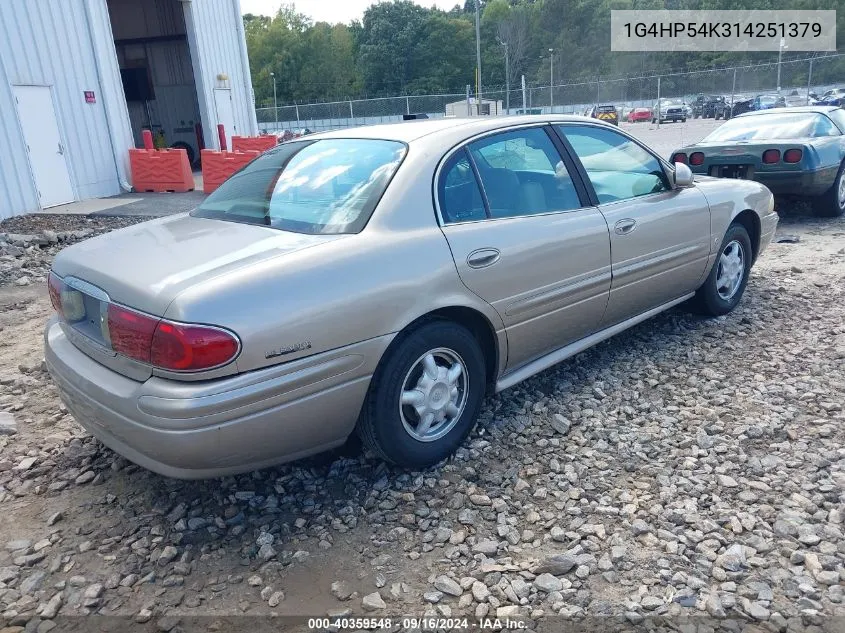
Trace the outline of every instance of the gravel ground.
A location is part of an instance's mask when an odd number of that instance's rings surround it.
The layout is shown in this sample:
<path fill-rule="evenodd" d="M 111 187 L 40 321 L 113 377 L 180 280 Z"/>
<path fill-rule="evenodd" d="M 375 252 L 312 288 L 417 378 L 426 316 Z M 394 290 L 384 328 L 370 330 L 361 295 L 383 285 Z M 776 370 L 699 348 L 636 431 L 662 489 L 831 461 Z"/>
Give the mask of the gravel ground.
<path fill-rule="evenodd" d="M 43 282 L 52 254 L 69 242 L 131 223 L 134 219 L 34 216 L 1 223 L 0 273 L 0 631 L 87 630 L 81 615 L 121 615 L 121 631 L 133 622 L 150 631 L 259 629 L 271 620 L 245 620 L 244 615 L 416 615 L 521 618 L 532 631 L 560 631 L 575 622 L 587 630 L 654 626 L 668 630 L 845 631 L 845 412 L 845 219 L 823 221 L 783 208 L 781 232 L 799 241 L 773 244 L 755 268 L 744 299 L 734 314 L 707 321 L 676 308 L 486 401 L 478 427 L 452 461 L 422 472 L 404 472 L 359 454 L 354 447 L 283 467 L 206 482 L 171 481 L 133 466 L 85 434 L 66 411 L 43 367 L 40 334 L 50 311 Z M 7 240 L 1 233 L 36 233 L 39 240 Z"/>

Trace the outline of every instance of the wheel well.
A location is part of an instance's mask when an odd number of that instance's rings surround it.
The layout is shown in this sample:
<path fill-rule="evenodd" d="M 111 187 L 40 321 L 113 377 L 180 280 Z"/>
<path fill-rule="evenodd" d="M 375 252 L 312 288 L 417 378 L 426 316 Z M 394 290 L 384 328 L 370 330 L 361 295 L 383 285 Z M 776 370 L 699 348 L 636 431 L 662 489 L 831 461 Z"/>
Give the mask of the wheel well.
<path fill-rule="evenodd" d="M 483 314 L 472 308 L 457 306 L 452 306 L 438 309 L 424 315 L 408 326 L 406 330 L 412 328 L 421 322 L 433 319 L 444 319 L 458 323 L 469 329 L 481 347 L 485 360 L 488 387 L 495 384 L 498 370 L 499 354 L 495 331 L 492 325 Z"/>
<path fill-rule="evenodd" d="M 752 263 L 756 260 L 759 250 L 761 235 L 761 227 L 758 215 L 750 209 L 746 209 L 740 213 L 734 218 L 733 222 L 741 224 L 747 231 L 751 240 L 753 255 Z"/>

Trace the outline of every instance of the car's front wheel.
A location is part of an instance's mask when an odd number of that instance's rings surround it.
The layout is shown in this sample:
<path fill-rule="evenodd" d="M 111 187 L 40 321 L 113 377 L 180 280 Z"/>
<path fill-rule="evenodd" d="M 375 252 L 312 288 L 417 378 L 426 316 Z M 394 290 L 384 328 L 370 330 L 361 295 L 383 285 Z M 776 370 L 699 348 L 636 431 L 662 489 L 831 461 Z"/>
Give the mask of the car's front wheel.
<path fill-rule="evenodd" d="M 814 200 L 814 210 L 817 215 L 823 217 L 839 217 L 845 214 L 845 162 L 844 160 L 838 172 L 833 184 L 829 190 Z"/>
<path fill-rule="evenodd" d="M 721 244 L 719 254 L 708 276 L 696 293 L 693 304 L 700 313 L 712 316 L 718 316 L 726 314 L 733 310 L 739 302 L 743 294 L 749 278 L 753 254 L 750 238 L 746 228 L 737 222 L 729 227 Z"/>
<path fill-rule="evenodd" d="M 452 321 L 434 320 L 399 335 L 381 361 L 372 382 L 356 428 L 365 447 L 380 457 L 401 466 L 416 468 L 429 466 L 443 460 L 455 451 L 474 426 L 486 389 L 485 358 L 478 341 L 468 329 Z"/>

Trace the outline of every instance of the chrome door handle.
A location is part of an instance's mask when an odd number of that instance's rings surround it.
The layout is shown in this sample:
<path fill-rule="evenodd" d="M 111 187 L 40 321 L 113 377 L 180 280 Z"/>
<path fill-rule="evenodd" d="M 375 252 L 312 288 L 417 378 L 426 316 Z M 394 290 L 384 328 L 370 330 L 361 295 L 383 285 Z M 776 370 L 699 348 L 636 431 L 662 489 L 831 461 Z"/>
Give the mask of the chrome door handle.
<path fill-rule="evenodd" d="M 636 220 L 629 218 L 628 218 L 617 221 L 614 227 L 615 233 L 622 235 L 628 234 L 632 232 L 635 228 L 637 224 Z"/>
<path fill-rule="evenodd" d="M 467 265 L 472 268 L 481 268 L 489 266 L 497 262 L 500 257 L 500 252 L 494 248 L 481 248 L 483 249 L 478 249 L 469 254 L 467 258 Z"/>

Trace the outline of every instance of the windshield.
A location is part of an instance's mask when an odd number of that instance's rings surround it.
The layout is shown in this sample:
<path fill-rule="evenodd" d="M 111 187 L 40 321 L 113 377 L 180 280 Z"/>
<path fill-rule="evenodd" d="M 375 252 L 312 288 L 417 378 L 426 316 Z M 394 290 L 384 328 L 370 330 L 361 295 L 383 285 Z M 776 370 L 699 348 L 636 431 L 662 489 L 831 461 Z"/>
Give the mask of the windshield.
<path fill-rule="evenodd" d="M 706 137 L 703 141 L 744 141 L 762 139 L 793 139 L 824 136 L 830 135 L 830 122 L 822 115 L 815 113 L 777 113 L 735 118 L 729 121 Z"/>
<path fill-rule="evenodd" d="M 226 181 L 193 212 L 194 216 L 265 225 L 294 232 L 318 234 L 359 232 L 365 225 L 406 152 L 406 146 L 400 142 L 369 139 L 327 139 L 287 143 L 274 150 L 261 155 Z"/>

